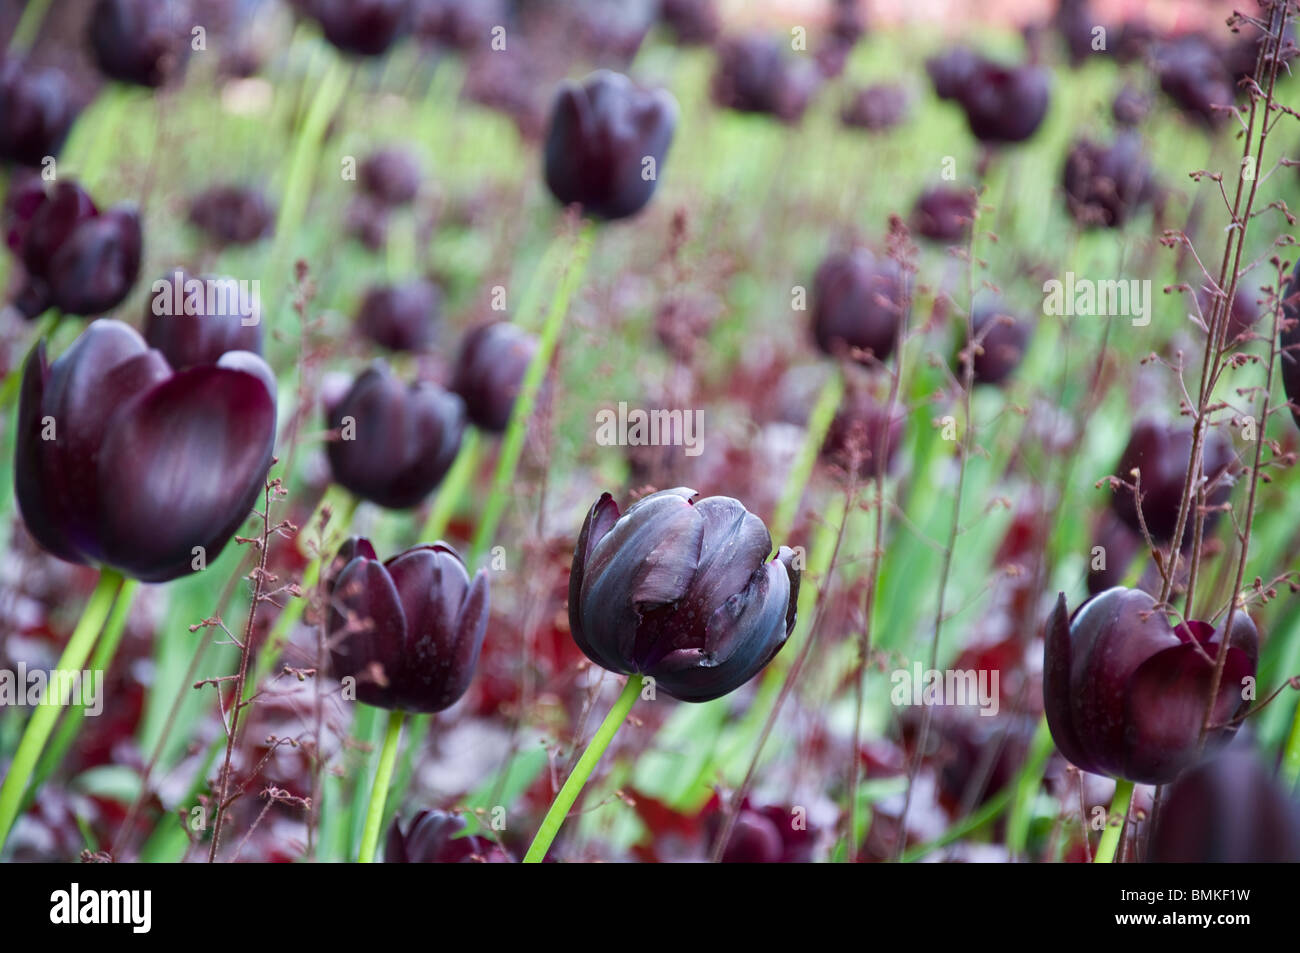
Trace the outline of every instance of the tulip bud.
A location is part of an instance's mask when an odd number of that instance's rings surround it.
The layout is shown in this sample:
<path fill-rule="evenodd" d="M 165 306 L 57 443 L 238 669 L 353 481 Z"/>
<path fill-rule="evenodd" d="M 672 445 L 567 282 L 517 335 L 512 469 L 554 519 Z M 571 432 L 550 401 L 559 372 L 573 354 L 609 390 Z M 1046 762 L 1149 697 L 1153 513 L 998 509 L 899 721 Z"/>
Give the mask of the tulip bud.
<path fill-rule="evenodd" d="M 712 96 L 720 106 L 742 112 L 770 114 L 786 123 L 795 123 L 801 119 L 820 81 L 815 67 L 803 62 L 794 63 L 787 59 L 783 43 L 775 38 L 758 34 L 728 39 L 720 49 L 717 69 L 712 80 Z"/>
<path fill-rule="evenodd" d="M 432 810 L 423 810 L 414 816 L 403 833 L 399 819 L 395 819 L 389 831 L 384 857 L 385 863 L 512 863 L 513 859 L 492 841 L 477 835 L 462 835 L 468 824 L 461 816 Z"/>
<path fill-rule="evenodd" d="M 1044 657 L 1043 692 L 1048 725 L 1059 751 L 1081 770 L 1148 784 L 1171 782 L 1201 758 L 1200 734 L 1223 633 L 1207 622 L 1193 621 L 1175 627 L 1147 593 L 1116 586 L 1087 601 L 1071 619 L 1062 593 L 1046 625 Z M 1243 680 L 1256 674 L 1259 634 L 1244 610 L 1234 612 L 1225 663 L 1205 744 L 1207 752 L 1226 744 L 1238 729 L 1234 721 L 1250 704 L 1242 698 Z"/>
<path fill-rule="evenodd" d="M 966 85 L 981 63 L 981 58 L 968 47 L 958 46 L 925 60 L 925 68 L 937 96 L 942 100 L 957 100 Z"/>
<path fill-rule="evenodd" d="M 378 56 L 384 54 L 408 26 L 411 9 L 411 0 L 307 0 L 306 11 L 318 21 L 327 40 L 342 52 L 358 56 Z"/>
<path fill-rule="evenodd" d="M 508 322 L 493 322 L 469 331 L 462 344 L 451 389 L 464 400 L 470 421 L 483 430 L 496 433 L 504 432 L 509 422 L 515 401 L 537 348 L 537 341 L 533 336 Z"/>
<path fill-rule="evenodd" d="M 89 24 L 90 42 L 100 69 L 108 77 L 121 82 L 149 87 L 159 87 L 183 67 L 190 53 L 190 29 L 194 18 L 186 0 L 170 0 L 166 3 L 158 3 L 154 0 L 97 0 Z"/>
<path fill-rule="evenodd" d="M 980 61 L 958 92 L 957 99 L 965 111 L 972 134 L 983 143 L 1012 143 L 1026 140 L 1037 130 L 1045 115 L 1049 104 L 1049 76 L 1045 70 L 1035 65 L 1007 66 L 989 61 Z"/>
<path fill-rule="evenodd" d="M 1153 190 L 1150 168 L 1143 154 L 1140 141 L 1135 134 L 1123 134 L 1110 147 L 1103 147 L 1087 140 L 1076 143 L 1068 153 L 1063 174 L 1063 181 L 1069 213 L 1079 224 L 1121 228 L 1136 210 L 1151 199 Z"/>
<path fill-rule="evenodd" d="M 1233 88 L 1218 51 L 1207 38 L 1193 34 L 1189 34 L 1162 46 L 1157 54 L 1155 66 L 1161 90 L 1187 115 L 1205 127 L 1212 128 L 1221 124 L 1228 116 L 1228 109 L 1233 105 Z"/>
<path fill-rule="evenodd" d="M 358 167 L 358 181 L 364 191 L 385 206 L 394 207 L 409 204 L 418 194 L 421 182 L 421 172 L 418 159 L 406 150 L 392 148 L 376 151 L 366 158 Z"/>
<path fill-rule="evenodd" d="M 270 234 L 275 225 L 275 212 L 263 194 L 257 189 L 231 185 L 217 185 L 199 194 L 192 200 L 189 210 L 189 222 L 208 235 L 218 247 L 251 244 Z"/>
<path fill-rule="evenodd" d="M 56 155 L 62 147 L 76 115 L 69 84 L 64 74 L 57 69 L 35 70 L 16 60 L 0 63 L 0 160 L 36 167 L 42 164 L 46 156 Z"/>
<path fill-rule="evenodd" d="M 328 427 L 338 433 L 327 449 L 334 480 L 354 494 L 388 508 L 403 509 L 417 505 L 440 483 L 458 453 L 464 429 L 465 413 L 461 398 L 430 383 L 420 382 L 407 386 L 395 379 L 384 365 L 377 363 L 357 378 L 347 395 L 327 412 Z"/>
<path fill-rule="evenodd" d="M 15 493 L 27 530 L 51 553 L 69 562 L 106 565 L 147 582 L 166 581 L 199 569 L 215 558 L 246 518 L 263 489 L 275 439 L 274 377 L 259 356 L 244 352 L 229 352 L 216 364 L 173 372 L 160 352 L 149 350 L 140 335 L 122 322 L 104 319 L 91 323 L 62 358 L 49 365 L 42 343 L 27 361 L 21 389 L 15 459 Z"/>
<path fill-rule="evenodd" d="M 258 301 L 245 299 L 234 279 L 194 278 L 178 269 L 171 277 L 155 281 L 143 325 L 144 337 L 150 346 L 159 350 L 174 369 L 216 363 L 228 351 L 245 351 L 260 354 L 262 350 L 262 334 Z"/>
<path fill-rule="evenodd" d="M 1119 487 L 1112 499 L 1112 509 L 1134 532 L 1141 533 L 1143 521 L 1154 542 L 1165 544 L 1171 541 L 1176 530 L 1179 510 L 1193 443 L 1192 426 L 1168 425 L 1145 419 L 1135 425 L 1128 443 L 1116 466 L 1116 475 L 1130 485 L 1134 482 L 1132 470 L 1139 470 L 1142 520 L 1139 520 L 1134 490 L 1129 486 Z M 1232 486 L 1230 472 L 1235 456 L 1231 443 L 1216 431 L 1211 430 L 1206 433 L 1203 443 L 1203 474 L 1207 488 L 1206 507 L 1218 506 L 1228 501 Z M 1189 508 L 1181 548 L 1190 545 L 1193 537 L 1194 509 Z M 1206 514 L 1207 532 L 1217 519 L 1218 513 L 1211 511 Z"/>
<path fill-rule="evenodd" d="M 819 267 L 814 278 L 812 324 L 814 337 L 820 349 L 831 356 L 846 348 L 870 353 L 876 361 L 886 361 L 895 347 L 901 310 L 908 306 L 909 291 L 906 277 L 894 259 L 876 256 L 863 247 L 848 252 L 831 254 Z M 867 364 L 865 354 L 857 358 Z"/>
<path fill-rule="evenodd" d="M 1231 750 L 1188 771 L 1165 791 L 1146 860 L 1161 863 L 1300 863 L 1300 803 L 1287 795 L 1251 752 Z"/>
<path fill-rule="evenodd" d="M 545 147 L 545 181 L 560 204 L 579 204 L 587 214 L 610 220 L 631 216 L 644 208 L 655 191 L 677 120 L 677 103 L 667 91 L 639 89 L 624 75 L 601 69 L 587 77 L 582 84 L 563 83 L 553 106 Z"/>
<path fill-rule="evenodd" d="M 682 701 L 703 702 L 728 694 L 758 674 L 778 652 L 794 628 L 799 578 L 793 550 L 783 546 L 771 561 L 772 541 L 762 521 L 735 499 L 724 497 L 699 498 L 694 490 L 678 488 L 645 496 L 622 515 L 609 493 L 603 494 L 588 512 L 575 551 L 569 583 L 569 622 L 576 644 L 594 663 L 617 673 L 653 676 L 657 688 Z"/>
<path fill-rule="evenodd" d="M 845 126 L 875 131 L 883 131 L 897 126 L 905 120 L 908 109 L 908 96 L 903 87 L 891 84 L 877 84 L 857 91 L 843 108 L 840 115 L 841 121 Z"/>
<path fill-rule="evenodd" d="M 376 707 L 407 712 L 433 713 L 450 707 L 465 693 L 474 672 L 486 632 L 488 616 L 488 583 L 486 570 L 480 568 L 472 582 L 458 553 L 444 542 L 415 546 L 381 564 L 366 540 L 362 540 L 329 591 L 328 639 L 334 677 L 355 679 L 356 700 Z"/>
<path fill-rule="evenodd" d="M 438 286 L 427 280 L 415 280 L 395 285 L 371 287 L 363 299 L 357 319 L 357 325 L 362 334 L 379 345 L 394 351 L 421 351 L 432 343 L 440 314 L 442 297 Z"/>
<path fill-rule="evenodd" d="M 973 190 L 940 186 L 925 190 L 918 198 L 912 212 L 911 228 L 922 236 L 931 240 L 950 244 L 964 241 L 969 234 L 976 211 L 976 197 Z"/>
<path fill-rule="evenodd" d="M 993 385 L 1003 384 L 1018 367 L 1028 345 L 1029 331 L 1028 325 L 1010 312 L 1000 302 L 975 304 L 971 319 L 975 339 L 979 344 L 972 362 L 972 376 L 975 383 Z M 959 373 L 964 375 L 965 367 L 964 357 L 958 356 Z"/>

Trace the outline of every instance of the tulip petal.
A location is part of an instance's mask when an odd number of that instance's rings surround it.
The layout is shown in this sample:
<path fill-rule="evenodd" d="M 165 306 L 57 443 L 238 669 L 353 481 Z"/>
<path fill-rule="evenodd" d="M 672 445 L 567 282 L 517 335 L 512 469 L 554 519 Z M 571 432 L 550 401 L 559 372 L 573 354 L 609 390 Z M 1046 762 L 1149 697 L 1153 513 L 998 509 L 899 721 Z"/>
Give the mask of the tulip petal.
<path fill-rule="evenodd" d="M 595 546 L 610 530 L 619 518 L 619 510 L 611 495 L 606 492 L 601 495 L 588 512 L 579 535 L 570 571 L 568 601 L 570 629 L 575 640 L 584 653 L 594 657 L 595 650 L 582 633 L 580 613 L 581 590 L 588 558 Z"/>
<path fill-rule="evenodd" d="M 340 680 L 350 677 L 355 679 L 356 697 L 360 702 L 390 709 L 400 706 L 393 705 L 392 688 L 404 665 L 402 654 L 406 641 L 406 624 L 398 593 L 386 567 L 373 559 L 357 558 L 352 561 L 339 576 L 332 594 L 328 627 L 333 676 Z"/>
<path fill-rule="evenodd" d="M 40 545 L 59 558 L 76 563 L 85 561 L 63 528 L 61 509 L 43 469 L 44 443 L 42 439 L 44 394 L 49 371 L 43 339 L 28 359 L 22 378 L 17 421 L 17 438 L 15 446 L 15 495 L 24 524 Z"/>

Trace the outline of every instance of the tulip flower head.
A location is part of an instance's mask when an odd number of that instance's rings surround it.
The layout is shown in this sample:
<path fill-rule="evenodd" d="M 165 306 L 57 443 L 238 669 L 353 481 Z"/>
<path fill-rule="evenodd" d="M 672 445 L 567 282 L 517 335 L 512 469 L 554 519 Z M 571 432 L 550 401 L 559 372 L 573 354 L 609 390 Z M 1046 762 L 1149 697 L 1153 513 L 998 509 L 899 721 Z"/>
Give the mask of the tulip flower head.
<path fill-rule="evenodd" d="M 886 361 L 895 347 L 900 314 L 908 304 L 909 294 L 907 277 L 894 259 L 874 255 L 863 247 L 847 252 L 833 254 L 825 259 L 816 272 L 812 294 L 812 332 L 818 347 L 832 357 L 847 347 L 863 363 L 869 363 L 867 351 L 875 361 Z"/>
<path fill-rule="evenodd" d="M 508 425 L 516 398 L 537 348 L 537 338 L 509 322 L 493 322 L 474 329 L 467 333 L 461 347 L 451 388 L 464 400 L 470 421 L 483 430 L 492 433 L 503 433 Z"/>
<path fill-rule="evenodd" d="M 442 295 L 437 285 L 427 280 L 418 279 L 393 285 L 376 286 L 369 289 L 362 300 L 357 318 L 357 326 L 363 335 L 380 346 L 399 352 L 425 350 L 433 341 L 441 311 Z"/>
<path fill-rule="evenodd" d="M 569 621 L 576 643 L 593 662 L 613 672 L 653 676 L 658 688 L 683 701 L 704 702 L 731 692 L 759 673 L 779 651 L 794 628 L 799 578 L 793 550 L 783 546 L 771 560 L 772 541 L 764 524 L 738 501 L 727 497 L 700 498 L 694 490 L 678 487 L 644 497 L 621 515 L 610 494 L 603 494 L 589 511 L 575 550 L 569 586 Z"/>
<path fill-rule="evenodd" d="M 177 269 L 170 277 L 156 280 L 144 319 L 144 336 L 149 345 L 160 350 L 174 369 L 216 363 L 228 351 L 245 351 L 260 354 L 262 350 L 262 330 L 257 300 L 242 293 L 240 283 L 228 278 L 192 277 Z"/>
<path fill-rule="evenodd" d="M 77 114 L 68 81 L 63 73 L 56 69 L 34 69 L 17 60 L 0 61 L 0 161 L 35 167 L 41 166 L 47 156 L 57 155 Z"/>
<path fill-rule="evenodd" d="M 89 22 L 90 43 L 100 70 L 109 78 L 125 83 L 149 87 L 160 87 L 182 69 L 191 51 L 190 30 L 196 21 L 187 0 L 97 0 Z"/>
<path fill-rule="evenodd" d="M 1047 721 L 1057 747 L 1071 763 L 1083 770 L 1146 784 L 1162 784 L 1172 781 L 1202 758 L 1200 735 L 1220 644 L 1227 638 L 1226 660 L 1205 741 L 1206 753 L 1226 744 L 1238 729 L 1234 721 L 1250 704 L 1243 697 L 1243 680 L 1256 675 L 1259 634 L 1245 611 L 1234 611 L 1229 634 L 1199 620 L 1173 626 L 1148 593 L 1116 586 L 1089 600 L 1070 618 L 1063 593 L 1049 618 L 1045 635 L 1043 690 Z"/>
<path fill-rule="evenodd" d="M 411 0 L 307 0 L 305 7 L 307 12 L 318 21 L 327 40 L 343 53 L 366 57 L 383 55 L 409 26 L 412 5 Z"/>
<path fill-rule="evenodd" d="M 467 824 L 463 817 L 441 811 L 425 810 L 414 815 L 404 832 L 398 819 L 394 820 L 387 839 L 384 861 L 388 863 L 509 863 L 514 861 L 501 848 L 487 838 L 476 835 L 464 835 Z"/>
<path fill-rule="evenodd" d="M 388 710 L 429 713 L 447 709 L 465 693 L 474 672 L 486 632 L 489 594 L 486 570 L 479 569 L 472 582 L 457 551 L 442 542 L 414 547 L 384 562 L 378 561 L 374 548 L 367 539 L 355 538 L 347 542 L 335 562 L 345 564 L 325 585 L 330 598 L 328 637 L 333 673 L 337 679 L 355 678 L 356 700 Z"/>

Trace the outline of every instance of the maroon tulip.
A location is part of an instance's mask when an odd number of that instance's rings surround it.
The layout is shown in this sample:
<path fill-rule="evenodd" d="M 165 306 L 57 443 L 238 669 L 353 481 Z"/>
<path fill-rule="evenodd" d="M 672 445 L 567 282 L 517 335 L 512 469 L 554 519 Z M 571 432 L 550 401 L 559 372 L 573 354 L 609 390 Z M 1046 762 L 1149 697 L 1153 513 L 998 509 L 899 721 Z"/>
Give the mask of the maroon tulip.
<path fill-rule="evenodd" d="M 810 861 L 818 835 L 817 831 L 798 821 L 797 815 L 790 809 L 777 805 L 753 807 L 747 799 L 738 811 L 727 843 L 719 859 L 723 863 L 806 863 Z M 721 834 L 723 815 L 719 810 L 710 814 L 707 824 L 709 841 L 715 845 Z"/>
<path fill-rule="evenodd" d="M 1012 313 L 1000 302 L 976 304 L 972 314 L 971 322 L 977 346 L 972 365 L 972 376 L 975 383 L 995 386 L 1004 383 L 1018 367 L 1028 344 L 1029 328 L 1025 322 Z M 960 372 L 964 375 L 964 360 L 959 359 Z"/>
<path fill-rule="evenodd" d="M 661 0 L 659 7 L 659 19 L 671 32 L 679 45 L 704 45 L 713 42 L 720 32 L 720 20 L 713 0 Z"/>
<path fill-rule="evenodd" d="M 507 24 L 508 16 L 503 0 L 416 0 L 412 31 L 424 41 L 436 43 L 451 49 L 468 52 L 487 47 L 492 38 L 492 27 Z"/>
<path fill-rule="evenodd" d="M 600 70 L 587 77 L 581 85 L 568 82 L 562 84 L 553 107 L 544 150 L 545 181 L 553 195 L 562 205 L 577 204 L 588 214 L 613 221 L 639 212 L 653 196 L 674 131 L 678 112 L 675 100 L 666 90 L 643 90 L 621 74 Z"/>
<path fill-rule="evenodd" d="M 1136 126 L 1144 120 L 1150 111 L 1151 105 L 1150 99 L 1133 86 L 1126 83 L 1116 96 L 1112 104 L 1112 115 L 1118 125 L 1129 127 Z"/>
<path fill-rule="evenodd" d="M 178 269 L 169 277 L 155 280 L 144 321 L 144 337 L 150 346 L 159 350 L 174 368 L 216 363 L 228 351 L 247 351 L 258 354 L 262 352 L 262 330 L 260 320 L 260 304 L 254 296 L 244 294 L 238 282 L 232 278 L 192 277 Z"/>
<path fill-rule="evenodd" d="M 461 834 L 468 825 L 462 816 L 431 810 L 423 810 L 414 816 L 404 832 L 401 827 L 399 819 L 395 819 L 388 835 L 384 858 L 386 863 L 510 863 L 514 860 L 501 848 L 485 837 Z"/>
<path fill-rule="evenodd" d="M 1294 422 L 1300 427 L 1300 261 L 1298 261 L 1289 280 L 1281 292 L 1283 312 L 1279 340 L 1281 351 L 1279 360 L 1284 389 L 1289 401 Z"/>
<path fill-rule="evenodd" d="M 816 343 L 827 354 L 834 355 L 846 348 L 853 350 L 856 359 L 868 364 L 865 352 L 869 352 L 877 362 L 886 360 L 894 350 L 900 317 L 905 321 L 907 315 L 900 312 L 909 305 L 908 281 L 894 259 L 876 256 L 862 247 L 849 252 L 832 254 L 820 265 L 814 278 L 812 328 Z"/>
<path fill-rule="evenodd" d="M 425 381 L 406 386 L 393 377 L 385 365 L 377 363 L 357 378 L 350 390 L 338 403 L 327 409 L 328 427 L 339 435 L 329 443 L 328 454 L 335 482 L 361 497 L 391 509 L 404 509 L 419 504 L 440 483 L 458 453 L 465 425 L 465 408 L 459 397 Z"/>
<path fill-rule="evenodd" d="M 964 241 L 969 234 L 976 211 L 977 200 L 973 189 L 938 186 L 928 189 L 919 196 L 913 209 L 911 222 L 913 230 L 928 239 L 949 244 Z"/>
<path fill-rule="evenodd" d="M 349 545 L 352 557 L 334 580 L 330 595 L 328 634 L 333 675 L 340 680 L 354 678 L 356 700 L 376 707 L 407 712 L 432 713 L 451 707 L 465 692 L 474 673 L 487 628 L 489 595 L 486 569 L 479 569 L 472 582 L 458 553 L 443 542 L 415 546 L 381 564 L 369 540 L 359 539 Z"/>
<path fill-rule="evenodd" d="M 941 100 L 957 100 L 983 60 L 974 51 L 965 46 L 957 46 L 949 49 L 926 60 L 925 67 L 936 94 Z"/>
<path fill-rule="evenodd" d="M 231 185 L 217 185 L 199 194 L 192 200 L 189 210 L 189 222 L 205 233 L 219 246 L 251 244 L 270 234 L 275 224 L 275 212 L 263 194 L 257 189 Z"/>
<path fill-rule="evenodd" d="M 882 470 L 882 462 L 886 473 L 891 466 L 902 439 L 906 415 L 897 411 L 889 418 L 886 408 L 865 391 L 856 388 L 846 395 L 827 432 L 821 451 L 823 459 L 847 472 L 855 472 L 859 478 L 870 480 L 875 478 Z"/>
<path fill-rule="evenodd" d="M 421 171 L 419 161 L 415 156 L 405 150 L 390 148 L 376 151 L 363 160 L 358 170 L 360 185 L 367 194 L 385 206 L 394 207 L 409 204 L 417 196 L 421 182 Z"/>
<path fill-rule="evenodd" d="M 1139 470 L 1143 520 L 1139 519 L 1134 492 L 1130 486 L 1119 487 L 1112 499 L 1112 509 L 1133 531 L 1141 533 L 1142 521 L 1156 543 L 1170 543 L 1177 529 L 1177 521 L 1193 440 L 1192 426 L 1168 425 L 1145 419 L 1134 426 L 1130 439 L 1116 467 L 1116 475 L 1126 483 L 1133 484 L 1132 470 Z M 1213 430 L 1206 434 L 1203 449 L 1203 473 L 1207 484 L 1206 507 L 1215 507 L 1227 502 L 1231 492 L 1230 470 L 1236 458 L 1230 441 Z M 1195 511 L 1189 508 L 1181 546 L 1185 547 L 1192 542 Z M 1217 516 L 1217 512 L 1208 512 L 1206 518 L 1207 532 Z"/>
<path fill-rule="evenodd" d="M 1142 204 L 1149 202 L 1153 193 L 1151 171 L 1143 152 L 1140 140 L 1134 133 L 1120 135 L 1112 146 L 1104 147 L 1086 140 L 1076 143 L 1067 154 L 1063 177 L 1067 206 L 1073 218 L 1082 225 L 1098 225 L 1108 227 L 1122 227 Z"/>
<path fill-rule="evenodd" d="M 785 45 L 777 38 L 760 35 L 750 35 L 728 39 L 720 49 L 717 69 L 712 80 L 712 97 L 722 107 L 742 112 L 769 114 L 787 123 L 796 123 L 801 119 L 820 80 L 816 68 L 803 61 L 795 61 L 787 58 Z"/>
<path fill-rule="evenodd" d="M 464 399 L 470 421 L 483 430 L 496 433 L 504 432 L 509 422 L 515 401 L 537 348 L 537 338 L 508 322 L 493 322 L 469 331 L 462 344 L 451 389 Z"/>
<path fill-rule="evenodd" d="M 1048 621 L 1045 636 L 1043 691 L 1047 721 L 1057 747 L 1068 760 L 1082 770 L 1146 784 L 1162 784 L 1172 781 L 1201 758 L 1200 734 L 1223 632 L 1200 620 L 1172 627 L 1150 594 L 1117 586 L 1089 600 L 1070 618 L 1063 592 Z M 1232 721 L 1250 706 L 1242 697 L 1243 680 L 1256 674 L 1259 635 L 1245 611 L 1234 612 L 1223 671 L 1205 747 L 1210 752 L 1229 741 L 1238 727 Z"/>
<path fill-rule="evenodd" d="M 908 109 L 908 96 L 903 87 L 893 84 L 877 84 L 857 91 L 843 108 L 840 115 L 841 121 L 845 126 L 876 131 L 883 131 L 897 126 L 905 120 Z"/>
<path fill-rule="evenodd" d="M 1093 45 L 1095 28 L 1101 25 L 1089 5 L 1088 0 L 1060 0 L 1052 19 L 1052 24 L 1063 40 L 1067 49 L 1071 66 L 1079 67 L 1094 52 Z"/>
<path fill-rule="evenodd" d="M 386 52 L 408 26 L 411 9 L 411 0 L 307 0 L 306 11 L 318 21 L 327 40 L 342 52 L 358 56 L 379 56 Z"/>
<path fill-rule="evenodd" d="M 428 347 L 433 341 L 441 310 L 442 296 L 438 286 L 429 281 L 420 279 L 393 285 L 372 287 L 365 294 L 357 318 L 357 327 L 366 337 L 385 348 L 395 351 L 419 351 Z"/>
<path fill-rule="evenodd" d="M 1207 127 L 1216 127 L 1224 121 L 1233 102 L 1233 87 L 1217 48 L 1210 40 L 1195 34 L 1189 34 L 1163 46 L 1158 52 L 1156 68 L 1161 89 L 1186 115 Z"/>
<path fill-rule="evenodd" d="M 66 76 L 57 69 L 35 70 L 16 60 L 9 60 L 0 64 L 0 160 L 27 166 L 40 166 L 47 156 L 56 156 L 63 144 L 77 113 Z"/>
<path fill-rule="evenodd" d="M 1167 789 L 1159 809 L 1158 818 L 1146 860 L 1161 863 L 1300 863 L 1300 803 L 1286 793 L 1251 752 L 1231 750 L 1192 769 Z"/>
<path fill-rule="evenodd" d="M 275 437 L 275 390 L 272 372 L 257 355 L 231 351 L 216 364 L 173 372 L 160 352 L 150 350 L 137 332 L 121 322 L 104 319 L 92 323 L 61 358 L 49 365 L 42 343 L 28 360 L 22 384 L 15 461 L 15 492 L 23 518 L 31 534 L 51 553 L 70 562 L 106 565 L 147 582 L 163 582 L 199 569 L 218 554 L 246 518 L 264 486 Z"/>
<path fill-rule="evenodd" d="M 972 134 L 982 142 L 992 144 L 1013 143 L 1026 140 L 1037 130 L 1046 114 L 1050 96 L 1049 74 L 1042 68 L 1034 65 L 1008 66 L 990 61 L 980 61 L 957 92 L 956 99 L 965 111 Z"/>
<path fill-rule="evenodd" d="M 157 88 L 182 69 L 190 53 L 190 31 L 196 23 L 186 0 L 169 0 L 165 4 L 153 0 L 97 0 L 89 22 L 89 38 L 100 70 L 108 77 L 121 82 Z"/>

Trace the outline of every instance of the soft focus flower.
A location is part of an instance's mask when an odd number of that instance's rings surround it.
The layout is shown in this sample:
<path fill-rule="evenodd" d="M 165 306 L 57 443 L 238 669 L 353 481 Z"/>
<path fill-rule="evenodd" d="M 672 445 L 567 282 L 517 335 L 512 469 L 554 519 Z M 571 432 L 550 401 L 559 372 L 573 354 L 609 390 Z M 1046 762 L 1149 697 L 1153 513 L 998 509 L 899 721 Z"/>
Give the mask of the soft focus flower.
<path fill-rule="evenodd" d="M 150 346 L 159 350 L 174 368 L 216 363 L 228 351 L 247 351 L 260 354 L 262 350 L 262 329 L 260 319 L 260 305 L 253 295 L 244 295 L 238 282 L 233 278 L 193 277 L 178 269 L 169 277 L 156 280 L 146 310 L 143 329 L 145 339 Z"/>
<path fill-rule="evenodd" d="M 46 157 L 58 154 L 77 115 L 68 81 L 63 73 L 56 69 L 31 69 L 19 60 L 7 60 L 0 64 L 0 160 L 27 166 L 40 166 Z"/>
<path fill-rule="evenodd" d="M 451 389 L 464 400 L 469 418 L 476 426 L 489 432 L 502 433 L 508 425 L 516 398 L 537 348 L 537 339 L 510 322 L 492 322 L 471 330 L 462 342 Z"/>
<path fill-rule="evenodd" d="M 384 347 L 394 351 L 420 351 L 432 343 L 441 314 L 442 296 L 438 286 L 428 280 L 418 279 L 397 284 L 375 286 L 369 289 L 363 298 L 357 318 L 357 327 L 367 338 Z"/>
<path fill-rule="evenodd" d="M 848 252 L 836 253 L 825 259 L 816 272 L 812 294 L 812 331 L 817 344 L 824 353 L 834 355 L 844 348 L 871 353 L 875 360 L 883 362 L 891 355 L 895 345 L 902 310 L 909 305 L 908 283 L 902 270 L 894 259 L 877 256 L 865 248 L 857 248 Z M 863 353 L 858 359 L 867 362 Z"/>
<path fill-rule="evenodd" d="M 514 861 L 500 847 L 485 837 L 461 834 L 468 825 L 462 816 L 431 810 L 423 810 L 416 814 L 403 832 L 399 819 L 395 819 L 389 831 L 384 860 L 388 863 L 510 863 Z"/>

